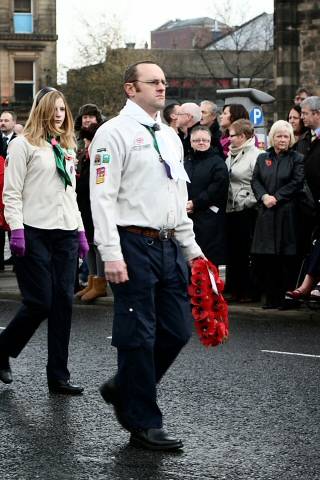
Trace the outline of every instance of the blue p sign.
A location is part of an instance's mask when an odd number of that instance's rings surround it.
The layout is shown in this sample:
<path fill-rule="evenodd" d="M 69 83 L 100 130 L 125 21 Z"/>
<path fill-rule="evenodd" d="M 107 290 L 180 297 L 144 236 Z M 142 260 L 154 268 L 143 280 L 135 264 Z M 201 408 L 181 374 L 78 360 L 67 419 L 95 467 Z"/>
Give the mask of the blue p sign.
<path fill-rule="evenodd" d="M 249 115 L 251 123 L 255 126 L 263 125 L 264 123 L 264 119 L 263 112 L 261 108 L 256 106 L 251 110 Z"/>

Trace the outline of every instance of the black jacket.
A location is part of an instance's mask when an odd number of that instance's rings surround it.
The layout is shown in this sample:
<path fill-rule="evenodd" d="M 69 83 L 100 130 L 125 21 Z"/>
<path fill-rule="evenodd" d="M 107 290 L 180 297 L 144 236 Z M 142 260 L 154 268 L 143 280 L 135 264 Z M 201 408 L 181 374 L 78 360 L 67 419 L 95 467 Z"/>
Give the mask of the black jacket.
<path fill-rule="evenodd" d="M 313 196 L 318 209 L 320 209 L 320 139 L 318 138 L 311 143 L 309 149 L 305 154 L 305 170 L 306 180 Z"/>
<path fill-rule="evenodd" d="M 7 147 L 8 147 L 2 136 L 1 140 L 2 144 L 0 146 L 0 153 L 1 151 L 0 155 L 6 158 L 7 154 Z M 9 143 L 17 136 L 16 133 L 13 133 L 13 134 L 9 142 Z M 0 134 L 1 136 L 1 132 Z"/>
<path fill-rule="evenodd" d="M 185 168 L 191 181 L 188 185 L 188 198 L 193 201 L 194 211 L 190 216 L 194 223 L 194 230 L 197 241 L 206 256 L 214 263 L 218 265 L 225 263 L 225 214 L 229 183 L 229 177 L 227 168 L 224 160 L 219 154 L 217 150 L 211 147 L 206 152 L 193 152 L 185 159 Z M 209 208 L 213 206 L 217 208 L 217 213 Z"/>
<path fill-rule="evenodd" d="M 82 218 L 87 239 L 89 243 L 93 243 L 94 233 L 94 227 L 92 217 L 91 207 L 90 200 L 90 189 L 89 185 L 90 181 L 90 160 L 85 149 L 81 150 L 78 150 L 78 158 L 79 162 L 77 166 L 76 186 L 77 200 L 78 206 L 81 213 Z"/>
<path fill-rule="evenodd" d="M 300 138 L 295 144 L 293 147 L 293 149 L 300 153 L 304 156 L 306 155 L 310 148 L 311 142 L 311 132 L 309 128 Z"/>
<path fill-rule="evenodd" d="M 252 181 L 252 188 L 258 202 L 258 215 L 256 223 L 252 247 L 252 253 L 259 254 L 295 255 L 297 251 L 297 215 L 296 202 L 299 192 L 303 189 L 304 173 L 303 156 L 297 152 L 291 149 L 284 153 L 277 155 L 272 147 L 265 152 L 259 155 L 254 169 Z M 278 202 L 273 208 L 266 208 L 262 201 L 262 195 L 267 194 L 275 196 Z"/>

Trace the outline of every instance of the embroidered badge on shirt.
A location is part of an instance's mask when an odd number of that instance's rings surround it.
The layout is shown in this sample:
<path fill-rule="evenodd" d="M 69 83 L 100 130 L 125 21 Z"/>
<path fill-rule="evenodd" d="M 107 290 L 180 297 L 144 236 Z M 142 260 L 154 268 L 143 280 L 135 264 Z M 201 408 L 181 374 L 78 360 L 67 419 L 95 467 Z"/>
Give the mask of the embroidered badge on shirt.
<path fill-rule="evenodd" d="M 102 156 L 102 163 L 111 163 L 112 158 L 111 154 L 107 153 L 104 153 Z"/>
<path fill-rule="evenodd" d="M 101 167 L 96 169 L 96 184 L 99 184 L 104 183 L 105 179 L 105 167 Z"/>
<path fill-rule="evenodd" d="M 101 163 L 101 155 L 97 153 L 95 156 L 94 163 L 96 165 L 100 165 Z"/>
<path fill-rule="evenodd" d="M 272 160 L 270 159 L 266 159 L 265 162 L 266 166 L 271 167 L 272 165 Z"/>

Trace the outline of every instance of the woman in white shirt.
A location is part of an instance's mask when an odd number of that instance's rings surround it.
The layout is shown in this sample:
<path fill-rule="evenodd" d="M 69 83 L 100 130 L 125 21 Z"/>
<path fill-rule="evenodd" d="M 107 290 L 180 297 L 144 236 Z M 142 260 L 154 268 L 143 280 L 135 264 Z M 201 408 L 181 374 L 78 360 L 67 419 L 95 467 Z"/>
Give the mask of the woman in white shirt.
<path fill-rule="evenodd" d="M 9 144 L 3 196 L 6 220 L 11 230 L 10 247 L 15 260 L 16 274 L 22 297 L 22 306 L 7 327 L 0 335 L 0 379 L 5 383 L 11 383 L 12 379 L 9 358 L 18 356 L 43 320 L 48 318 L 48 353 L 47 372 L 48 388 L 51 393 L 82 394 L 83 388 L 69 382 L 70 375 L 67 366 L 72 307 L 73 290 L 78 254 L 83 257 L 88 249 L 80 213 L 77 206 L 75 190 L 75 182 L 73 121 L 70 110 L 62 93 L 50 87 L 44 87 L 36 96 L 22 136 L 17 137 Z"/>

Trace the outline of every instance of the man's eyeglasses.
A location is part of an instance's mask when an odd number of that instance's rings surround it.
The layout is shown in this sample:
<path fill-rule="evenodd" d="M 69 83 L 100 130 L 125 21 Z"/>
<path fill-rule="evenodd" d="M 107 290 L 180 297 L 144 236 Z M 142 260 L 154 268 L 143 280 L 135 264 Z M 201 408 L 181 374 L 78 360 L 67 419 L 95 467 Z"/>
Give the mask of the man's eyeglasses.
<path fill-rule="evenodd" d="M 209 143 L 212 141 L 209 139 L 203 139 L 199 138 L 201 139 L 191 139 L 192 142 L 197 143 Z"/>
<path fill-rule="evenodd" d="M 143 81 L 139 80 L 135 80 L 133 83 L 137 82 L 147 84 L 154 86 L 159 86 L 161 83 L 164 87 L 168 87 L 170 85 L 164 80 L 155 79 L 153 80 Z"/>
<path fill-rule="evenodd" d="M 238 134 L 229 134 L 229 137 L 231 138 L 235 137 L 240 135 Z"/>

